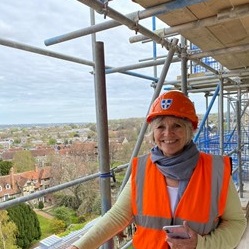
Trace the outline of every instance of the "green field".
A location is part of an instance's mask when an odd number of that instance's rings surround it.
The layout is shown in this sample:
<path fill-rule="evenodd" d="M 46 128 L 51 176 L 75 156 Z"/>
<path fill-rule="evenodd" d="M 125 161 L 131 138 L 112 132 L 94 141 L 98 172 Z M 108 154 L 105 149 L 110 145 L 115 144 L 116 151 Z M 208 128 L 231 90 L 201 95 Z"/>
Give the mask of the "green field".
<path fill-rule="evenodd" d="M 38 214 L 37 216 L 40 223 L 41 233 L 42 233 L 41 240 L 53 234 L 51 230 L 52 224 L 52 220 L 46 218 Z"/>

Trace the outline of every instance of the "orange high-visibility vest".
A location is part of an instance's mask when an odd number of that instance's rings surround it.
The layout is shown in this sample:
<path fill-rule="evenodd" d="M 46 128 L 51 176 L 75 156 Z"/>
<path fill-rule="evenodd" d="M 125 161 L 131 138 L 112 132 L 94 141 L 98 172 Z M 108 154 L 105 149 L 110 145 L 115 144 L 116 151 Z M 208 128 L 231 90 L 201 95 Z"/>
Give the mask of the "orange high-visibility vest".
<path fill-rule="evenodd" d="M 132 190 L 132 206 L 135 224 L 136 224 L 136 231 L 133 238 L 133 245 L 135 249 L 149 249 L 153 248 L 160 249 L 169 249 L 168 245 L 165 240 L 166 234 L 161 228 L 166 225 L 182 224 L 185 219 L 191 228 L 201 235 L 208 234 L 218 226 L 219 218 L 223 213 L 225 208 L 228 189 L 231 173 L 231 165 L 230 158 L 226 156 L 209 155 L 201 152 L 195 169 L 187 187 L 176 208 L 174 214 L 171 213 L 170 202 L 165 177 L 158 169 L 156 165 L 151 160 L 150 154 L 138 158 L 134 158 L 132 168 L 131 182 Z"/>

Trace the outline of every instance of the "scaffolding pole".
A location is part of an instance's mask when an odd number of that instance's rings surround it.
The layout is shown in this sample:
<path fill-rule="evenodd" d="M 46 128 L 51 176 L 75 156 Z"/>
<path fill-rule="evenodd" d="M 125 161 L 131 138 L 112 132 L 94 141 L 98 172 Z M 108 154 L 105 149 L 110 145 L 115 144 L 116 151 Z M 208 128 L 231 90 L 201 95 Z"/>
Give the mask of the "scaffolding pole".
<path fill-rule="evenodd" d="M 135 22 L 137 22 L 146 18 L 162 14 L 164 14 L 177 9 L 182 8 L 199 3 L 208 1 L 206 0 L 190 0 L 188 1 L 177 0 L 165 3 L 143 10 L 134 12 L 127 15 L 125 17 Z M 44 42 L 46 46 L 48 46 L 56 44 L 73 39 L 88 35 L 94 33 L 117 27 L 122 25 L 122 23 L 116 20 L 111 20 L 85 28 L 70 32 L 62 35 L 47 39 Z M 105 7 L 104 3 L 99 2 L 91 5 L 94 10 L 94 6 L 99 9 L 99 4 L 102 4 L 103 8 L 97 12 L 106 15 L 107 8 L 109 12 L 110 7 Z M 78 0 L 78 1 L 83 3 L 87 5 L 84 1 Z"/>
<path fill-rule="evenodd" d="M 167 59 L 166 59 L 159 79 L 156 85 L 156 86 L 150 105 L 154 102 L 154 101 L 159 95 L 164 84 L 165 79 L 167 75 L 171 62 L 175 52 L 175 48 L 178 42 L 178 39 L 174 38 L 172 41 L 172 45 L 168 53 Z M 130 176 L 131 170 L 131 166 L 133 158 L 137 156 L 139 152 L 141 145 L 143 141 L 144 135 L 146 132 L 148 125 L 148 124 L 145 120 L 142 126 L 136 143 L 130 159 L 129 164 L 127 169 L 126 174 L 123 181 L 120 189 L 122 190 L 127 182 Z M 148 110 L 147 114 L 149 112 L 149 108 Z"/>
<path fill-rule="evenodd" d="M 72 62 L 89 66 L 94 66 L 94 62 L 78 58 L 55 52 L 28 45 L 18 42 L 0 38 L 0 45 L 1 45 L 17 49 L 22 50 L 29 52 L 38 54 L 51 57 L 68 61 Z"/>
<path fill-rule="evenodd" d="M 245 4 L 241 6 L 235 6 L 235 7 L 231 9 L 231 8 L 223 10 L 219 13 L 217 15 L 205 18 L 204 18 L 200 20 L 189 22 L 179 25 L 172 27 L 156 30 L 156 33 L 163 37 L 175 35 L 177 35 L 182 32 L 187 32 L 185 31 L 190 30 L 197 29 L 205 27 L 224 23 L 233 20 L 244 18 L 249 16 L 249 4 Z M 140 42 L 148 39 L 147 37 L 142 35 L 138 35 L 130 38 L 130 43 Z"/>
<path fill-rule="evenodd" d="M 219 147 L 220 155 L 223 155 L 224 153 L 224 123 L 223 125 L 224 117 L 224 103 L 223 98 L 224 98 L 223 94 L 224 92 L 223 83 L 224 81 L 221 77 L 220 82 L 220 88 L 218 102 L 218 109 L 219 127 L 219 141 L 220 149 Z"/>
<path fill-rule="evenodd" d="M 98 143 L 99 162 L 100 176 L 101 205 L 102 216 L 111 208 L 111 189 L 110 180 L 111 174 L 110 170 L 109 153 L 109 146 L 108 123 L 107 111 L 106 88 L 105 72 L 104 51 L 104 46 L 103 42 L 96 42 L 95 49 L 95 90 L 96 112 L 96 120 Z M 113 248 L 113 241 L 112 239 L 103 246 L 103 249 L 109 249 Z"/>
<path fill-rule="evenodd" d="M 106 5 L 99 1 L 95 0 L 77 0 L 82 3 L 86 5 L 91 8 L 95 9 L 98 13 L 103 14 L 117 21 L 122 24 L 123 24 L 132 30 L 136 31 L 134 32 L 139 32 L 144 35 L 148 37 L 157 43 L 162 45 L 164 47 L 169 50 L 169 46 L 171 46 L 171 42 L 163 38 L 162 38 L 153 32 L 139 24 L 137 19 L 136 21 L 132 20 L 126 16 L 111 8 L 106 6 Z M 179 53 L 181 52 L 179 47 L 176 46 L 175 50 Z M 148 15 L 152 17 L 153 14 Z M 160 11 L 159 8 L 158 11 Z"/>
<path fill-rule="evenodd" d="M 156 60 L 145 62 L 140 62 L 138 63 L 125 66 L 112 68 L 108 69 L 106 69 L 106 74 L 109 74 L 117 72 L 124 72 L 128 70 L 135 69 L 139 69 L 154 66 L 154 67 L 159 65 L 163 65 L 165 62 L 165 57 L 164 59 Z M 174 57 L 172 60 L 172 63 L 177 62 L 181 61 L 180 60 L 178 57 Z M 154 74 L 154 79 L 159 79 L 156 76 L 156 74 Z"/>
<path fill-rule="evenodd" d="M 188 60 L 187 57 L 187 53 L 185 43 L 186 42 L 184 38 L 182 37 L 181 39 L 184 44 L 182 44 L 183 48 L 182 46 L 181 61 L 181 89 L 183 93 L 187 96 L 188 95 L 187 84 L 187 73 L 188 75 L 187 68 L 187 64 Z"/>
<path fill-rule="evenodd" d="M 239 87 L 238 86 L 238 91 L 236 105 L 237 126 L 237 145 L 238 151 L 237 149 L 238 165 L 238 170 L 239 186 L 239 190 L 240 198 L 243 198 L 243 190 L 242 173 L 242 168 L 241 151 L 242 147 L 241 146 L 241 116 L 242 118 L 241 111 L 241 91 Z"/>
<path fill-rule="evenodd" d="M 243 45 L 235 46 L 231 47 L 222 49 L 216 49 L 203 52 L 200 52 L 189 55 L 189 59 L 199 59 L 204 57 L 208 57 L 210 56 L 214 58 L 217 56 L 225 54 L 236 53 L 242 53 L 249 50 L 249 45 L 247 44 Z"/>
<path fill-rule="evenodd" d="M 48 194 L 52 193 L 57 192 L 64 189 L 69 188 L 76 185 L 98 178 L 100 175 L 99 171 L 98 173 L 95 173 L 88 176 L 83 176 L 65 183 L 50 187 L 46 189 L 40 190 L 38 192 L 32 193 L 28 195 L 9 200 L 4 202 L 0 202 L 0 210 L 22 203 L 39 198 Z M 124 170 L 128 167 L 128 163 L 121 165 L 112 170 L 113 174 L 115 172 L 120 172 Z"/>
<path fill-rule="evenodd" d="M 205 123 L 211 110 L 216 98 L 219 93 L 220 89 L 220 85 L 218 84 L 216 87 L 216 89 L 211 101 L 210 101 L 208 109 L 207 109 L 205 114 L 203 118 L 200 123 L 198 131 L 193 140 L 195 141 L 193 142 L 197 142 L 197 141 L 199 138 L 200 134 L 205 126 Z"/>

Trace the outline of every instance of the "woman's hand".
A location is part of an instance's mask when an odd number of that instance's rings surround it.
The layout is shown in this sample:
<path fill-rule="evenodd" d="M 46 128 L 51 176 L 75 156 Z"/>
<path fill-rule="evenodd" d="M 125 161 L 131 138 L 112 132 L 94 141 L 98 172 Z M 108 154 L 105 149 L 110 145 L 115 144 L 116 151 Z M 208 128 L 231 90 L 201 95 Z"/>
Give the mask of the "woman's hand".
<path fill-rule="evenodd" d="M 72 246 L 67 247 L 66 249 L 80 249 L 77 247 L 72 245 Z"/>
<path fill-rule="evenodd" d="M 198 236 L 196 232 L 194 231 L 188 226 L 186 220 L 185 222 L 184 220 L 183 225 L 185 228 L 190 237 L 189 239 L 175 239 L 168 237 L 166 240 L 169 245 L 171 249 L 195 249 L 197 245 L 197 240 Z"/>

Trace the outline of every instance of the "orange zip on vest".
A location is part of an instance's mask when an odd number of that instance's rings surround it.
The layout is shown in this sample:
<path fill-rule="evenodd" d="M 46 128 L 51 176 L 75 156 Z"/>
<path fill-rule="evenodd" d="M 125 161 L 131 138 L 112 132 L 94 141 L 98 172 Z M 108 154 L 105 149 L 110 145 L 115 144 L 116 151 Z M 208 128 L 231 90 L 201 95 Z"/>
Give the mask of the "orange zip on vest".
<path fill-rule="evenodd" d="M 135 249 L 149 249 L 153 248 L 162 249 L 169 249 L 168 245 L 165 239 L 167 234 L 162 230 L 162 226 L 174 224 L 182 224 L 184 220 L 188 221 L 188 225 L 200 235 L 204 235 L 209 233 L 217 227 L 219 221 L 219 217 L 223 214 L 225 207 L 229 183 L 231 175 L 231 167 L 230 158 L 226 156 L 221 156 L 206 154 L 201 152 L 197 165 L 185 190 L 175 210 L 174 214 L 171 213 L 170 202 L 165 177 L 158 169 L 156 165 L 151 161 L 150 154 L 137 158 L 133 159 L 131 180 L 132 192 L 132 206 L 135 223 L 137 228 L 133 240 L 133 245 Z"/>

